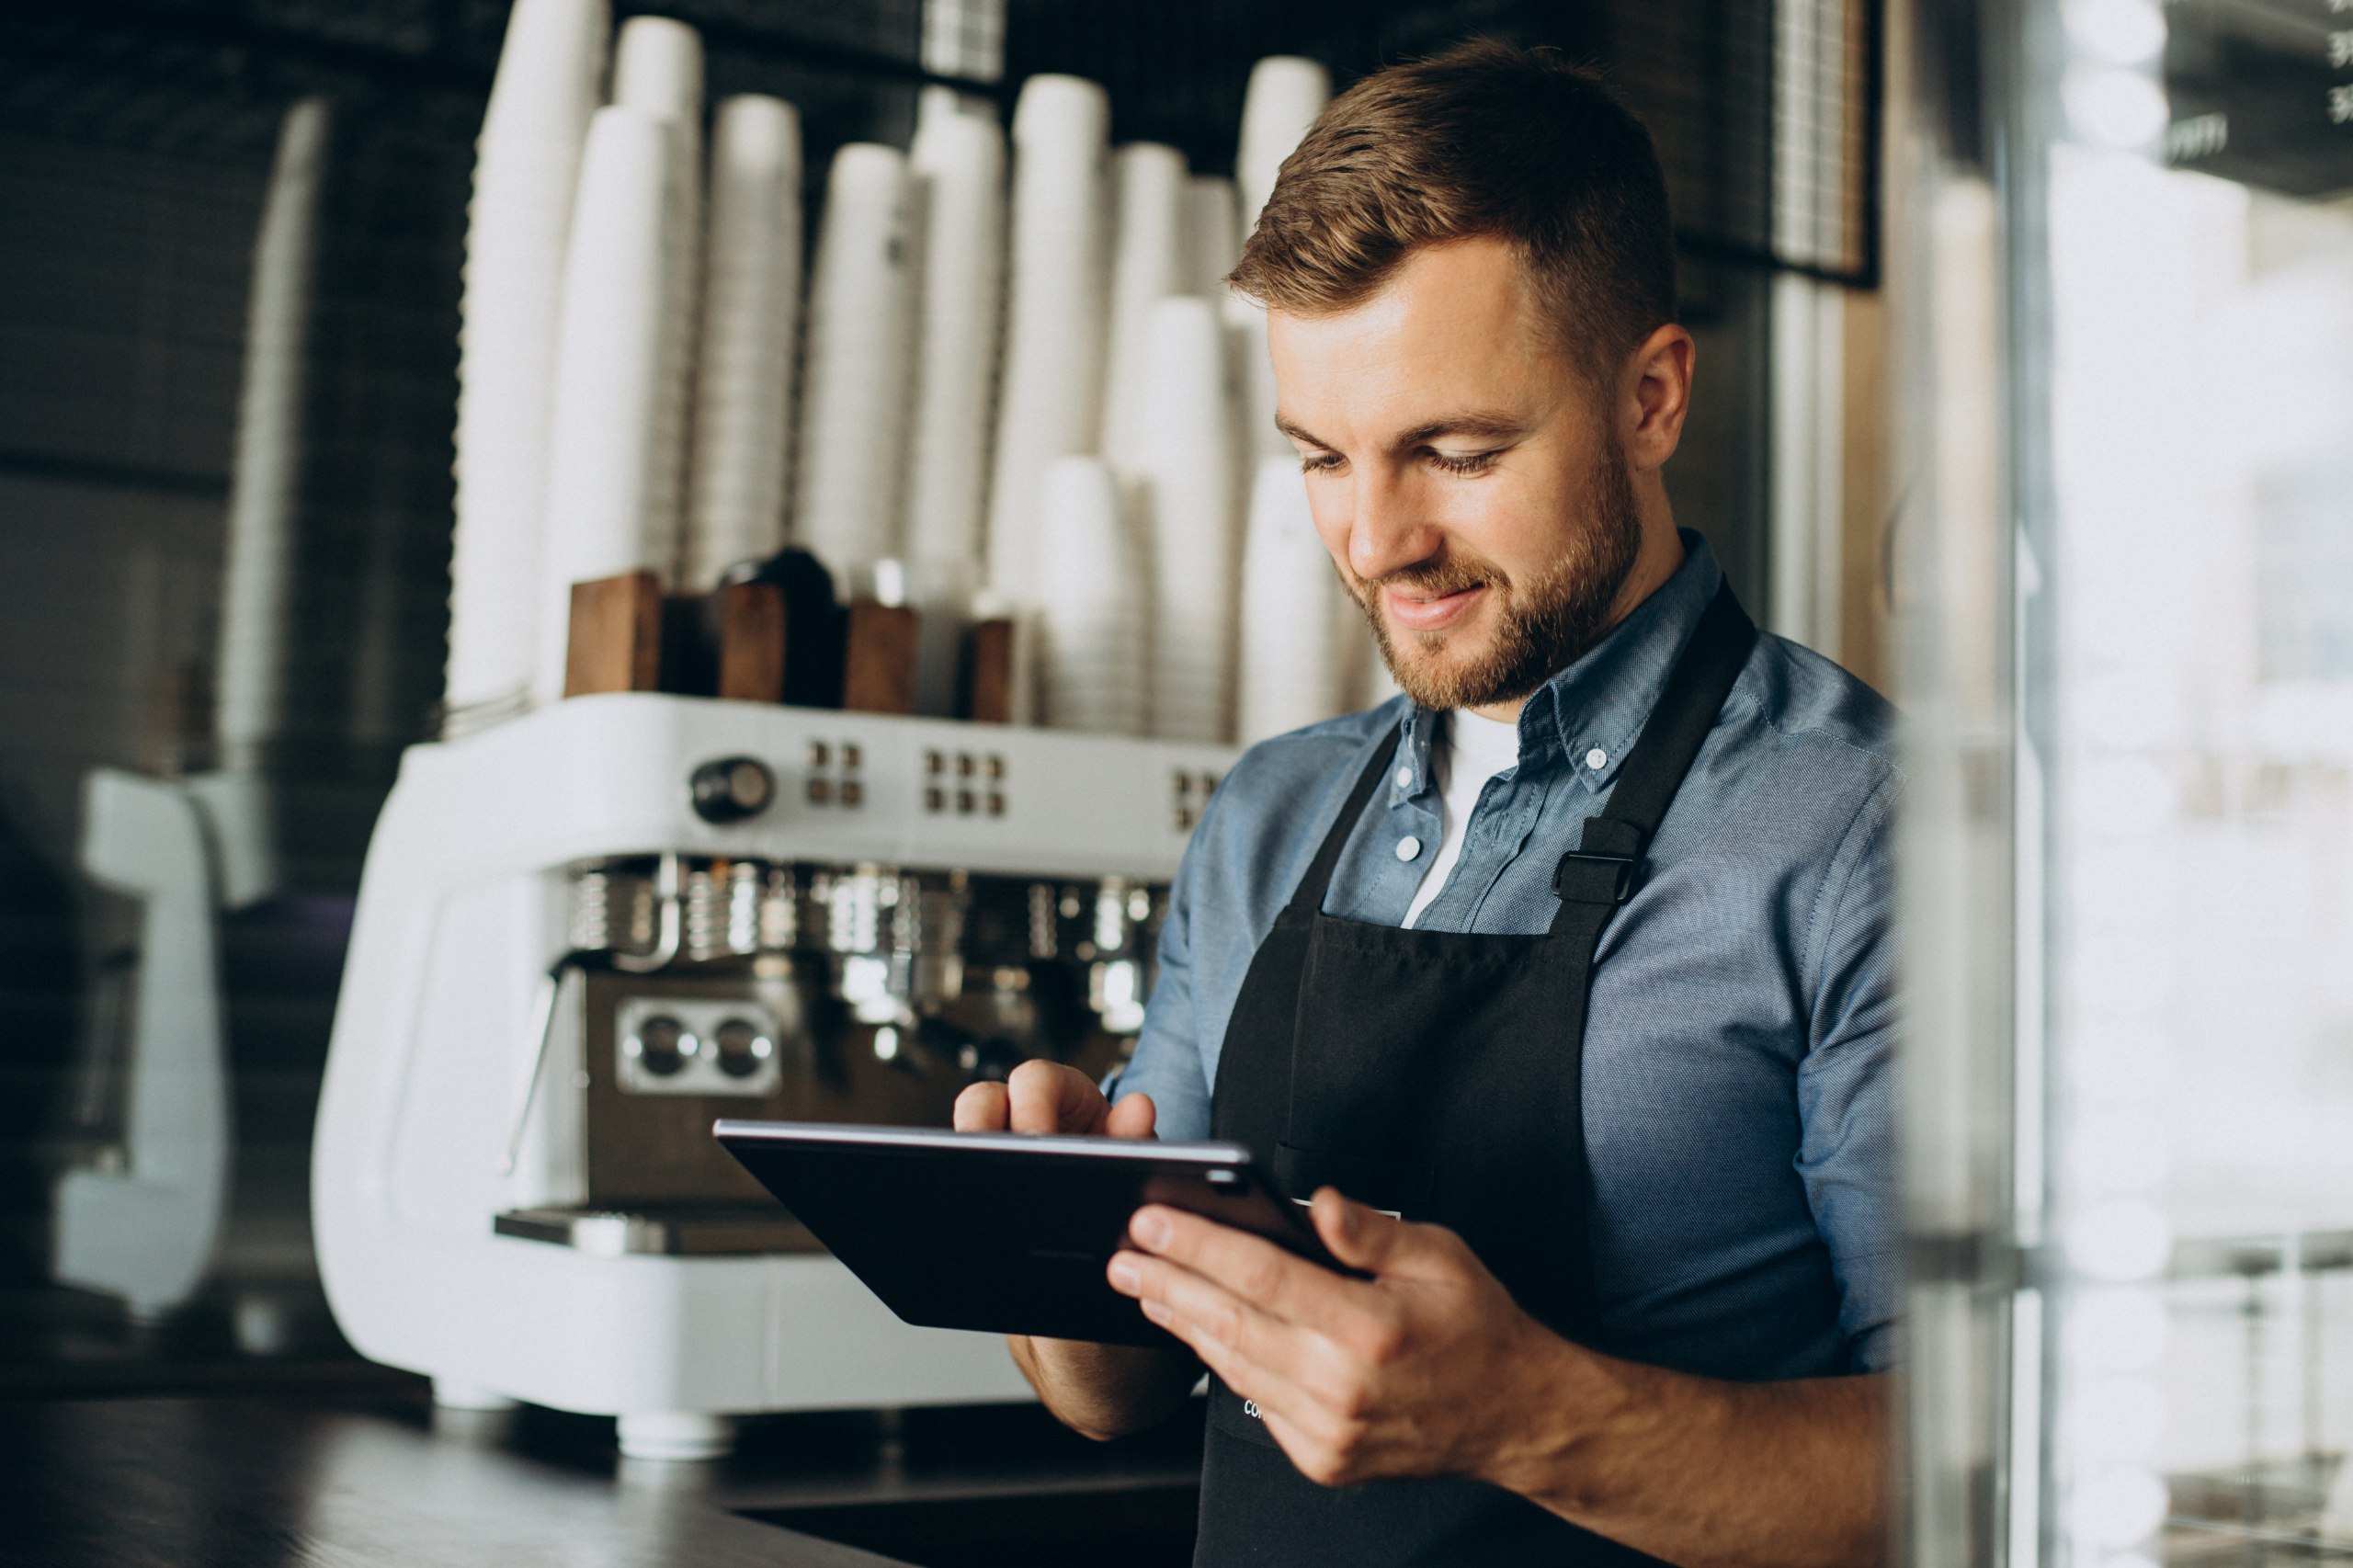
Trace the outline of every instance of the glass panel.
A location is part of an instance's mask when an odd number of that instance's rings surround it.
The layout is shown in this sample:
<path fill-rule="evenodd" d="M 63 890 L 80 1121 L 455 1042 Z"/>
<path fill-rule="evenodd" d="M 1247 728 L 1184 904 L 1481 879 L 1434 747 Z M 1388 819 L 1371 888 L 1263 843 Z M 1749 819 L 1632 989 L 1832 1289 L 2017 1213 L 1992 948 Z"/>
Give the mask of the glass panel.
<path fill-rule="evenodd" d="M 2353 1554 L 2353 1488 L 2337 1484 L 2353 1402 L 2353 130 L 2332 106 L 2353 59 L 2340 1 L 2110 5 L 2064 7 L 2063 49 L 2049 64 L 2068 132 L 2047 159 L 2048 417 L 2047 555 L 2052 618 L 2028 676 L 2048 705 L 2049 1235 L 2055 1301 L 2046 1439 L 2056 1556 L 2082 1568 Z"/>
<path fill-rule="evenodd" d="M 2051 180 L 2059 638 L 2052 671 L 2059 717 L 2052 960 L 2058 1033 L 2053 1199 L 2070 1282 L 2054 1441 L 2075 1561 L 2147 1543 L 2174 1485 L 2165 1556 L 2187 1562 L 2250 1551 L 2225 1523 L 2292 1535 L 2312 1528 L 2346 1435 L 2347 1382 L 2327 1383 L 2330 1342 L 2353 1351 L 2345 1274 L 2353 1200 L 2353 201 L 2300 199 L 2091 148 L 2056 148 Z"/>

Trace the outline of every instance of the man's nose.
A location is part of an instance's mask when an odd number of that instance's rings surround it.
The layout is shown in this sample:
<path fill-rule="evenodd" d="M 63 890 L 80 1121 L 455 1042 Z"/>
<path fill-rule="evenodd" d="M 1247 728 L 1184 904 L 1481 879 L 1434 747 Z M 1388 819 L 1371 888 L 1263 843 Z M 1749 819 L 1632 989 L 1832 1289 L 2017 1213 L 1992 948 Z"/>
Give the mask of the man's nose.
<path fill-rule="evenodd" d="M 1442 531 L 1430 523 L 1404 475 L 1377 472 L 1360 476 L 1355 485 L 1347 545 L 1349 567 L 1360 580 L 1372 581 L 1423 562 L 1438 552 L 1442 542 Z"/>

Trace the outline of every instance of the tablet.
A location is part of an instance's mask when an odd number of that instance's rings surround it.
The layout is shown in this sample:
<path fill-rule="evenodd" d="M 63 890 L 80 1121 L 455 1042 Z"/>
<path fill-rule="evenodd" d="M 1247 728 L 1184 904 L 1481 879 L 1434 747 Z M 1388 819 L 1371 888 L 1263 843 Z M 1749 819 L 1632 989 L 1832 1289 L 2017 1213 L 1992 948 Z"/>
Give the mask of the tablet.
<path fill-rule="evenodd" d="M 1308 1223 L 1304 1210 L 1273 1184 L 1241 1144 L 1219 1142 L 1176 1142 L 832 1124 L 721 1119 L 715 1137 L 901 1319 L 912 1324 L 1121 1344 L 1165 1346 L 1176 1343 L 1107 1282 L 1106 1267 L 1137 1207 L 1163 1202 L 1257 1234 L 1325 1267 L 1340 1269 Z"/>

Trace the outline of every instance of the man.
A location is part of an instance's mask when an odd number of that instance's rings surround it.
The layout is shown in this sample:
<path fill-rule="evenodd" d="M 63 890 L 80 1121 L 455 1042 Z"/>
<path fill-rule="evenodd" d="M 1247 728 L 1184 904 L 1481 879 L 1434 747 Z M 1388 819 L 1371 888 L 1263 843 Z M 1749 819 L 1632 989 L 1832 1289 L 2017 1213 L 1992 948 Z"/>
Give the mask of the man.
<path fill-rule="evenodd" d="M 1197 832 L 1174 891 L 1145 1028 L 1113 1105 L 1071 1069 L 1039 1062 L 961 1096 L 958 1126 L 1245 1141 L 1299 1193 L 1349 1278 L 1191 1215 L 1145 1208 L 1109 1273 L 1189 1354 L 1016 1339 L 1013 1353 L 1047 1405 L 1078 1430 L 1108 1437 L 1159 1419 L 1211 1374 L 1199 1561 L 1207 1564 L 1672 1562 L 1693 1568 L 1867 1563 L 1881 1555 L 1897 1233 L 1891 1159 L 1890 710 L 1834 665 L 1750 627 L 1700 537 L 1677 529 L 1660 471 L 1677 448 L 1690 394 L 1694 345 L 1673 319 L 1672 242 L 1663 182 L 1646 134 L 1589 75 L 1543 55 L 1483 43 L 1371 76 L 1335 101 L 1291 157 L 1231 281 L 1267 305 L 1282 429 L 1300 449 L 1318 532 L 1369 619 L 1405 698 L 1256 746 L 1234 767 Z"/>

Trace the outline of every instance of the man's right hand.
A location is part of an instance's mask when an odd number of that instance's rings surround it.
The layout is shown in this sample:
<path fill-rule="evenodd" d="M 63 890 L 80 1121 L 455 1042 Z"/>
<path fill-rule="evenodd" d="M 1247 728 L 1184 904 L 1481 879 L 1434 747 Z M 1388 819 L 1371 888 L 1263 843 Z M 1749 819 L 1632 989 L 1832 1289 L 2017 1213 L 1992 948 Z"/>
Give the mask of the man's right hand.
<path fill-rule="evenodd" d="M 1200 1372 L 1191 1353 L 1009 1335 L 1011 1355 L 1045 1405 L 1068 1426 L 1088 1437 L 1108 1440 L 1163 1420 L 1182 1402 Z M 1148 1096 L 1136 1093 L 1111 1106 L 1091 1079 L 1070 1066 L 1044 1060 L 1029 1060 L 1017 1066 L 1005 1083 L 977 1082 L 962 1090 L 954 1105 L 953 1124 L 958 1131 L 1079 1134 L 1140 1139 L 1153 1137 L 1156 1109 Z"/>

